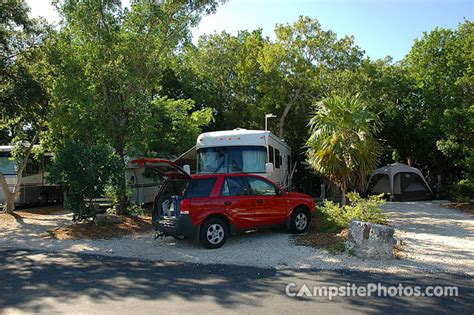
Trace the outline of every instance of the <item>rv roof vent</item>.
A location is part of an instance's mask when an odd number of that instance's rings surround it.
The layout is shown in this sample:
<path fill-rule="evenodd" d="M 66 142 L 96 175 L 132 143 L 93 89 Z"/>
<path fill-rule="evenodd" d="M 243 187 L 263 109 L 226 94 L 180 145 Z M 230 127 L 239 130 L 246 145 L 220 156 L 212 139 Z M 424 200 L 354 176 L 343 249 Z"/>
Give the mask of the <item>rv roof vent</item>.
<path fill-rule="evenodd" d="M 245 128 L 234 128 L 236 129 L 232 129 L 235 131 L 246 130 Z"/>

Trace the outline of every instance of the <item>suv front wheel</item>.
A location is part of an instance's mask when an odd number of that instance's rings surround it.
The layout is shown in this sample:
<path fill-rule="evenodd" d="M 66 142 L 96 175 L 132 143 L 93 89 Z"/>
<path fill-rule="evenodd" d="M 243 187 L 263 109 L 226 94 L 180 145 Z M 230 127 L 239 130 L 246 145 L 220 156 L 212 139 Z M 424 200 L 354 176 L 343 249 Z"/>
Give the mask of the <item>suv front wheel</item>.
<path fill-rule="evenodd" d="M 296 234 L 306 233 L 309 227 L 310 219 L 309 212 L 302 208 L 298 208 L 293 211 L 292 217 L 291 215 L 290 229 L 291 233 Z"/>
<path fill-rule="evenodd" d="M 200 241 L 203 246 L 210 249 L 214 249 L 219 248 L 225 243 L 228 236 L 228 228 L 226 223 L 222 219 L 218 218 L 210 218 L 205 221 L 201 227 L 200 232 Z"/>

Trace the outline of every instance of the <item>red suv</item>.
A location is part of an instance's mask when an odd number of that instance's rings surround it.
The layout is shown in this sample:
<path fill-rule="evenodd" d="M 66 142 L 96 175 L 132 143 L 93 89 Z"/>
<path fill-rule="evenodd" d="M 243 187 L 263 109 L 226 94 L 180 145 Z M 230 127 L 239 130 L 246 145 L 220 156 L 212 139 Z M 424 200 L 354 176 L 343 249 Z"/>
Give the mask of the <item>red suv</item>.
<path fill-rule="evenodd" d="M 230 232 L 237 230 L 245 230 L 274 225 L 285 225 L 293 233 L 303 233 L 307 231 L 311 219 L 314 213 L 315 204 L 311 196 L 299 193 L 286 192 L 269 180 L 261 176 L 250 174 L 211 174 L 190 176 L 180 167 L 168 160 L 149 158 L 131 161 L 144 167 L 153 169 L 166 180 L 154 200 L 152 220 L 154 226 L 160 234 L 173 236 L 177 238 L 197 237 L 206 248 L 219 248 L 224 244 Z"/>

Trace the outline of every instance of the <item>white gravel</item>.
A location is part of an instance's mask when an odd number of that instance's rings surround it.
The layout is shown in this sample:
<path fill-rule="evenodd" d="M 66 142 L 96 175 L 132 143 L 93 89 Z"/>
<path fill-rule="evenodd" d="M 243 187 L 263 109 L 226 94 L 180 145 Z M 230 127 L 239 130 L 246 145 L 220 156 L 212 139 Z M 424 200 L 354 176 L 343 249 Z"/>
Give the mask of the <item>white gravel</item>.
<path fill-rule="evenodd" d="M 156 260 L 211 264 L 233 264 L 237 265 L 280 268 L 354 269 L 358 270 L 401 273 L 425 273 L 441 271 L 474 275 L 474 218 L 457 210 L 449 209 L 431 202 L 412 202 L 410 203 L 388 203 L 384 207 L 397 231 L 395 236 L 404 240 L 406 251 L 406 258 L 400 260 L 382 261 L 368 261 L 345 255 L 332 255 L 323 250 L 294 245 L 291 240 L 292 236 L 282 231 L 262 231 L 245 233 L 231 236 L 222 248 L 215 250 L 204 250 L 197 242 L 189 240 L 178 241 L 170 237 L 154 241 L 152 233 L 142 234 L 107 240 L 55 240 L 48 236 L 47 230 L 60 226 L 65 226 L 71 223 L 71 215 L 65 213 L 45 216 L 41 220 L 24 218 L 16 227 L 0 228 L 0 248 L 17 248 L 75 252 Z"/>

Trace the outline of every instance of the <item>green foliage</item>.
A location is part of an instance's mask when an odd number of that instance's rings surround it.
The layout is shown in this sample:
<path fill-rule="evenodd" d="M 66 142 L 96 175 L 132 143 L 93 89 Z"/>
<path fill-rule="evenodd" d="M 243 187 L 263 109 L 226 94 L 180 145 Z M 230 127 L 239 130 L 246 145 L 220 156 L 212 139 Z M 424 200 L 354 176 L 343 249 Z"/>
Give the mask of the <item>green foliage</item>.
<path fill-rule="evenodd" d="M 366 105 L 357 97 L 333 95 L 326 98 L 318 104 L 318 109 L 310 121 L 311 135 L 307 142 L 307 161 L 316 171 L 327 178 L 344 193 L 352 183 L 361 189 L 365 186 L 367 176 L 371 174 L 376 165 L 379 152 L 379 146 L 373 135 L 377 131 L 379 124 L 378 117 L 367 109 Z"/>
<path fill-rule="evenodd" d="M 326 247 L 324 248 L 331 254 L 339 254 L 345 251 L 346 249 L 346 245 L 344 241 L 343 241 L 333 244 Z"/>
<path fill-rule="evenodd" d="M 119 202 L 119 213 L 126 209 L 126 181 L 125 177 L 126 157 L 149 153 L 154 149 L 161 150 L 166 146 L 171 147 L 178 142 L 168 138 L 183 136 L 195 136 L 198 125 L 209 121 L 209 110 L 189 115 L 190 125 L 184 124 L 184 112 L 189 111 L 191 102 L 167 100 L 162 97 L 163 90 L 160 84 L 164 71 L 169 67 L 171 57 L 179 47 L 190 41 L 190 27 L 196 25 L 202 14 L 214 12 L 217 2 L 212 0 L 194 1 L 150 1 L 144 0 L 134 1 L 129 9 L 122 7 L 120 1 L 111 0 L 89 1 L 66 0 L 58 3 L 58 8 L 63 18 L 61 28 L 48 48 L 48 55 L 51 66 L 49 86 L 54 114 L 49 125 L 49 145 L 55 150 L 69 139 L 92 145 L 101 144 L 111 147 L 119 159 L 120 166 L 116 174 L 118 180 L 114 183 Z M 155 138 L 164 140 L 153 143 Z M 167 119 L 171 120 L 170 125 L 165 123 Z M 165 134 L 159 133 L 167 129 Z"/>
<path fill-rule="evenodd" d="M 146 123 L 148 126 L 148 134 L 143 135 L 148 143 L 147 147 L 149 151 L 154 151 L 161 157 L 176 157 L 190 148 L 195 145 L 196 140 L 201 131 L 201 127 L 209 124 L 213 119 L 212 108 L 204 108 L 200 110 L 194 110 L 194 101 L 186 99 L 168 99 L 167 96 L 151 101 L 150 114 Z"/>
<path fill-rule="evenodd" d="M 367 199 L 362 198 L 356 193 L 353 192 L 348 194 L 349 204 L 342 206 L 331 201 L 326 201 L 322 207 L 318 208 L 324 215 L 322 224 L 325 225 L 328 231 L 336 231 L 341 228 L 348 228 L 350 221 L 353 219 L 379 224 L 386 224 L 386 216 L 381 211 L 380 207 L 384 202 L 383 195 L 375 196 L 371 196 Z"/>
<path fill-rule="evenodd" d="M 55 155 L 52 166 L 49 170 L 49 181 L 60 183 L 62 187 L 64 187 L 66 195 L 65 202 L 65 207 L 73 212 L 73 220 L 78 221 L 93 217 L 95 214 L 92 199 L 97 198 L 103 195 L 105 187 L 116 181 L 116 175 L 119 169 L 118 158 L 112 152 L 111 148 L 103 145 L 95 145 L 89 146 L 78 142 L 68 141 Z"/>
<path fill-rule="evenodd" d="M 456 201 L 463 202 L 468 202 L 471 200 L 470 199 L 474 198 L 474 180 L 470 179 L 463 179 L 454 184 L 453 188 L 452 186 L 451 193 L 452 198 Z"/>
<path fill-rule="evenodd" d="M 127 207 L 127 213 L 132 216 L 144 216 L 145 214 L 145 210 L 140 205 L 136 204 L 132 204 Z"/>

